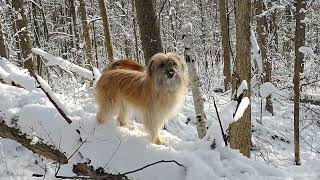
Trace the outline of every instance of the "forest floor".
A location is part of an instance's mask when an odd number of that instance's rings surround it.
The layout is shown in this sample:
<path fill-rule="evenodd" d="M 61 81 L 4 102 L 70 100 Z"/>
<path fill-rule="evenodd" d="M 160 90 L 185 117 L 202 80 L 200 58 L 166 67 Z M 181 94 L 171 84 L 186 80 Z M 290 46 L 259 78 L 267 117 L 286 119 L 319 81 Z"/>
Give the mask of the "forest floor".
<path fill-rule="evenodd" d="M 304 120 L 301 124 L 301 166 L 294 166 L 293 141 L 293 105 L 290 100 L 280 99 L 274 99 L 274 116 L 266 112 L 260 113 L 260 98 L 252 100 L 253 149 L 251 159 L 242 156 L 237 151 L 223 146 L 215 110 L 212 101 L 208 99 L 205 105 L 209 128 L 207 138 L 211 141 L 203 140 L 198 140 L 194 119 L 194 109 L 191 94 L 187 95 L 183 108 L 176 118 L 166 124 L 161 134 L 167 145 L 158 145 L 150 144 L 148 135 L 144 132 L 141 124 L 137 118 L 136 122 L 130 121 L 131 128 L 118 128 L 113 121 L 102 126 L 95 124 L 95 107 L 91 88 L 81 87 L 75 88 L 67 94 L 56 94 L 66 107 L 73 123 L 69 125 L 60 115 L 41 90 L 30 91 L 6 85 L 0 83 L 0 112 L 7 124 L 17 126 L 24 132 L 29 133 L 36 143 L 39 139 L 58 148 L 70 157 L 69 164 L 62 166 L 59 170 L 58 175 L 70 176 L 74 175 L 71 171 L 73 163 L 78 162 L 90 161 L 94 167 L 104 167 L 109 173 L 124 173 L 160 160 L 175 160 L 185 167 L 181 167 L 174 163 L 161 163 L 128 175 L 132 179 L 146 180 L 169 179 L 175 180 L 216 179 L 269 179 L 307 179 L 313 180 L 320 179 L 320 128 L 315 119 L 311 118 L 312 113 L 306 108 L 302 110 L 302 116 Z M 45 179 L 56 179 L 53 177 L 58 167 L 48 160 L 43 159 L 15 142 L 7 139 L 0 139 L 0 179 L 38 179 L 31 174 L 46 174 Z M 234 108 L 234 102 L 230 101 L 230 94 L 215 93 L 215 97 L 222 121 L 227 122 L 232 116 Z M 81 146 L 80 137 L 75 129 L 81 130 L 81 139 L 85 141 Z M 213 136 L 216 140 L 216 148 L 211 148 Z M 258 123 L 262 116 L 262 124 Z M 312 109 L 320 110 L 319 106 Z M 224 122 L 224 127 L 228 126 Z"/>

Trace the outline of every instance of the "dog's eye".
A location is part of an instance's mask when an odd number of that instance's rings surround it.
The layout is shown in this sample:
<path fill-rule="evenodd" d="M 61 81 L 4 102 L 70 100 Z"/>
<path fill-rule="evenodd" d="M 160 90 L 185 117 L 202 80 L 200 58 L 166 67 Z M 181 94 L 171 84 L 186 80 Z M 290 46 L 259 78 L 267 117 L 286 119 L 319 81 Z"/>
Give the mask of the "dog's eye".
<path fill-rule="evenodd" d="M 159 67 L 162 68 L 165 66 L 165 63 L 161 63 Z"/>
<path fill-rule="evenodd" d="M 176 64 L 173 60 L 170 60 L 170 64 L 173 66 L 177 65 Z"/>

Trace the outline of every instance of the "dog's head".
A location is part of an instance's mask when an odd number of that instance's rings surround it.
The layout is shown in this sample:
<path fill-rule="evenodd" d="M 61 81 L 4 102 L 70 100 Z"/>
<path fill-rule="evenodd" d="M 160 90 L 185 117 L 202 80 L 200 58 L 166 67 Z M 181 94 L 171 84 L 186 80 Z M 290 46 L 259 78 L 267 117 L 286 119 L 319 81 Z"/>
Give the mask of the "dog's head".
<path fill-rule="evenodd" d="M 173 90 L 177 89 L 178 87 L 185 86 L 187 85 L 188 77 L 187 72 L 187 68 L 186 64 L 182 58 L 178 55 L 175 53 L 168 53 L 166 54 L 162 53 L 158 53 L 153 56 L 149 62 L 148 67 L 148 74 L 151 78 L 155 80 L 157 87 L 164 89 Z"/>

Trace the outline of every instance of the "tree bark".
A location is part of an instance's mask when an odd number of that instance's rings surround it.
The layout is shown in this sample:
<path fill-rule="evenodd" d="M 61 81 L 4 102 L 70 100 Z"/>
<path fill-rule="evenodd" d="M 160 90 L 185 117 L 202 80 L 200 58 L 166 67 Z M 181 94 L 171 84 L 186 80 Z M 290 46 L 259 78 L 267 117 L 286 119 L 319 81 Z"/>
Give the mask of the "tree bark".
<path fill-rule="evenodd" d="M 224 73 L 224 81 L 225 91 L 229 90 L 230 89 L 231 77 L 231 71 L 230 52 L 230 47 L 229 42 L 230 44 L 229 30 L 229 26 L 227 12 L 227 6 L 228 8 L 227 2 L 229 1 L 225 0 L 219 0 L 219 4 L 220 20 L 220 26 L 222 41 L 223 52 L 224 64 L 223 75 Z"/>
<path fill-rule="evenodd" d="M 196 63 L 192 53 L 192 45 L 193 41 L 192 36 L 192 28 L 191 24 L 187 24 L 184 28 L 184 35 L 183 33 L 185 49 L 185 60 L 187 64 L 188 68 L 188 71 L 191 78 L 191 86 L 194 104 L 195 108 L 196 116 L 196 124 L 199 138 L 203 138 L 206 134 L 207 133 L 206 116 L 204 109 L 204 100 L 202 97 L 200 89 L 200 82 L 196 69 Z"/>
<path fill-rule="evenodd" d="M 299 138 L 300 134 L 299 129 L 299 125 L 300 117 L 299 119 L 300 111 L 299 113 L 300 95 L 300 73 L 303 72 L 303 64 L 304 54 L 299 51 L 300 47 L 304 46 L 305 42 L 305 23 L 300 21 L 304 20 L 306 4 L 304 0 L 296 0 L 296 17 L 295 38 L 295 54 L 294 75 L 293 81 L 294 83 L 294 144 L 295 162 L 296 166 L 301 164 L 300 159 Z"/>
<path fill-rule="evenodd" d="M 92 67 L 96 64 L 94 59 L 93 52 L 92 44 L 91 33 L 88 19 L 87 18 L 86 5 L 84 0 L 79 0 L 80 4 L 79 9 L 80 16 L 83 28 L 83 34 L 85 43 L 86 51 L 86 56 L 87 60 L 86 64 L 86 68 L 92 70 Z"/>
<path fill-rule="evenodd" d="M 0 15 L 0 57 L 8 58 L 5 46 L 5 43 L 3 35 L 2 26 L 2 19 Z"/>
<path fill-rule="evenodd" d="M 140 31 L 140 38 L 141 38 L 144 55 L 145 60 L 145 64 L 148 64 L 149 61 L 152 56 L 157 53 L 163 51 L 162 43 L 160 33 L 159 22 L 158 24 L 155 8 L 154 0 L 136 0 L 135 3 L 136 10 L 138 23 Z"/>
<path fill-rule="evenodd" d="M 105 44 L 107 51 L 106 57 L 108 57 L 108 64 L 112 63 L 114 60 L 114 54 L 112 42 L 112 37 L 111 35 L 109 21 L 108 16 L 106 3 L 108 3 L 104 0 L 98 0 L 99 4 L 100 12 L 102 18 L 104 31 L 105 40 Z"/>
<path fill-rule="evenodd" d="M 23 64 L 23 66 L 29 70 L 30 72 L 34 70 L 34 64 L 31 52 L 32 44 L 30 37 L 31 32 L 28 29 L 28 21 L 27 17 L 25 13 L 24 4 L 24 0 L 12 0 L 12 5 L 15 11 L 16 27 L 18 35 L 19 45 L 20 43 L 21 56 Z"/>
<path fill-rule="evenodd" d="M 236 63 L 236 73 L 235 75 L 237 87 L 239 87 L 240 83 L 244 80 L 246 80 L 248 85 L 248 90 L 245 92 L 243 97 L 246 96 L 250 99 L 250 95 L 251 69 L 251 52 L 250 25 L 251 5 L 251 1 L 245 0 L 235 0 L 236 16 Z M 239 149 L 242 154 L 250 158 L 251 140 L 251 108 L 250 104 L 245 111 L 242 118 L 235 122 L 231 124 L 229 128 L 230 146 L 235 149 Z"/>
<path fill-rule="evenodd" d="M 267 40 L 268 34 L 266 27 L 267 29 L 267 20 L 265 15 L 261 17 L 258 17 L 257 22 L 257 28 L 258 38 L 257 38 L 260 49 L 263 66 L 263 82 L 271 82 L 272 80 L 272 76 L 271 78 L 272 72 L 272 65 L 268 58 L 268 44 Z M 256 15 L 258 15 L 262 14 L 265 9 L 264 1 L 262 0 L 256 0 L 255 4 L 256 10 Z M 266 104 L 265 109 L 273 115 L 273 107 L 271 97 L 271 95 L 270 95 L 266 97 Z"/>
<path fill-rule="evenodd" d="M 132 4 L 133 20 L 133 29 L 134 33 L 135 45 L 135 57 L 136 61 L 141 63 L 141 61 L 139 59 L 139 48 L 138 41 L 137 26 L 135 12 L 136 12 L 135 7 L 135 0 L 131 0 Z"/>

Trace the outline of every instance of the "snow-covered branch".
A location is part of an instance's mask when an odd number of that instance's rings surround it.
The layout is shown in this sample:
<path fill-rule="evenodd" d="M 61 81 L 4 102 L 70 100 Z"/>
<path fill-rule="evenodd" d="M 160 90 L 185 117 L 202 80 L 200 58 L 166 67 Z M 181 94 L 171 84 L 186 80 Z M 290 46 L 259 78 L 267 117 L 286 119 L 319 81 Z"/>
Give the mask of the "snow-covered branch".
<path fill-rule="evenodd" d="M 82 77 L 83 77 L 92 81 L 93 80 L 93 76 L 91 71 L 87 69 L 70 62 L 65 60 L 60 57 L 55 56 L 44 51 L 40 49 L 36 48 L 32 48 L 32 51 L 36 54 L 41 56 L 48 61 L 44 64 L 47 66 L 59 66 L 63 69 L 67 71 L 70 71 L 75 73 Z"/>
<path fill-rule="evenodd" d="M 24 146 L 33 152 L 49 159 L 62 164 L 66 164 L 68 161 L 66 156 L 61 152 L 57 149 L 51 145 L 48 145 L 39 141 L 36 143 L 32 143 L 32 138 L 29 138 L 28 135 L 22 132 L 18 129 L 13 127 L 9 127 L 4 120 L 4 118 L 0 116 L 0 137 L 11 139 Z"/>

